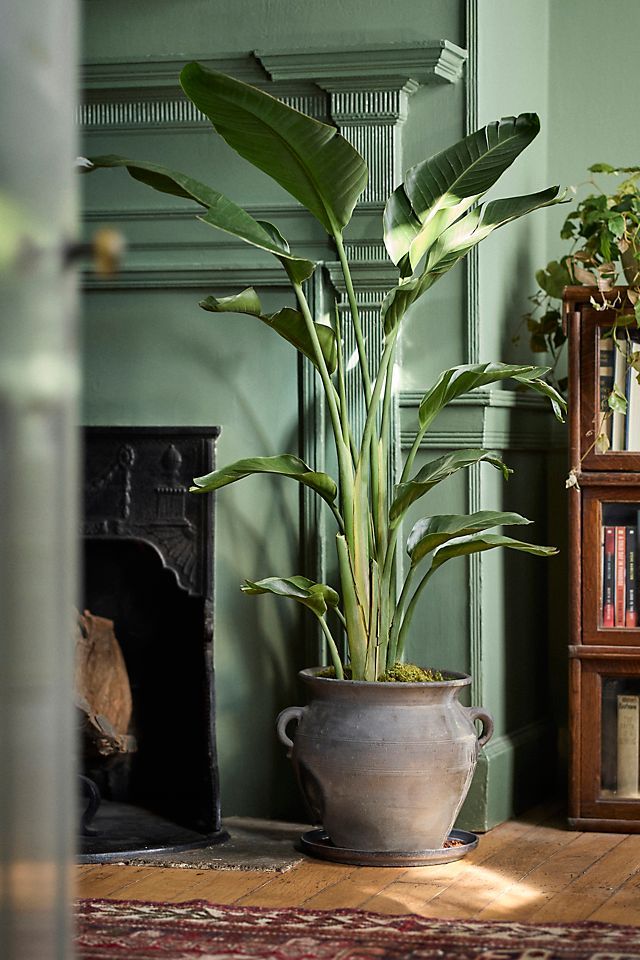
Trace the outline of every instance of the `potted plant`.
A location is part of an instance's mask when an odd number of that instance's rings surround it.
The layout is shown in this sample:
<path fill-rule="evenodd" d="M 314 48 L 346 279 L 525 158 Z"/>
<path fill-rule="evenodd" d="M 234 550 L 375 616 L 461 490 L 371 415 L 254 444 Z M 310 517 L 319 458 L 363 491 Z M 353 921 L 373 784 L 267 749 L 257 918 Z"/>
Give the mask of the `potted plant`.
<path fill-rule="evenodd" d="M 615 305 L 619 324 L 627 318 L 636 322 L 640 317 L 640 166 L 615 167 L 605 163 L 596 163 L 588 168 L 590 173 L 622 178 L 611 191 L 604 190 L 594 178 L 587 182 L 596 190 L 584 197 L 566 217 L 560 233 L 562 239 L 571 241 L 571 249 L 558 260 L 553 260 L 536 272 L 537 291 L 530 299 L 532 307 L 523 318 L 528 330 L 530 347 L 533 353 L 547 353 L 552 357 L 551 380 L 561 390 L 566 390 L 566 378 L 556 379 L 556 372 L 566 338 L 562 325 L 561 304 L 564 287 L 581 283 L 607 291 L 621 278 L 629 287 Z"/>
<path fill-rule="evenodd" d="M 297 481 L 320 496 L 335 519 L 339 590 L 302 576 L 282 575 L 242 584 L 246 595 L 273 594 L 302 603 L 317 619 L 327 644 L 333 670 L 310 669 L 300 674 L 312 697 L 311 707 L 286 710 L 277 722 L 282 740 L 291 747 L 299 780 L 311 807 L 337 846 L 353 851 L 421 851 L 442 848 L 470 783 L 479 749 L 474 719 L 484 720 L 483 743 L 491 733 L 491 718 L 480 708 L 465 708 L 456 699 L 471 678 L 461 673 L 401 666 L 406 638 L 420 595 L 438 569 L 451 559 L 501 547 L 545 557 L 557 551 L 488 530 L 530 522 L 517 513 L 481 511 L 468 515 L 429 515 L 414 524 L 407 539 L 408 569 L 399 598 L 395 592 L 401 526 L 409 508 L 439 483 L 474 464 L 486 463 L 508 477 L 510 470 L 498 455 L 483 449 L 457 450 L 431 461 L 414 473 L 414 461 L 425 432 L 448 403 L 467 392 L 507 379 L 546 396 L 561 420 L 565 399 L 544 380 L 547 367 L 493 363 L 457 366 L 443 372 L 421 401 L 415 440 L 395 489 L 387 487 L 393 366 L 405 312 L 473 247 L 498 227 L 558 200 L 558 187 L 478 205 L 480 200 L 538 133 L 538 116 L 528 113 L 494 122 L 413 168 L 388 200 L 384 215 L 384 242 L 400 276 L 381 304 L 384 349 L 380 358 L 368 355 L 342 236 L 367 181 L 366 162 L 336 129 L 290 108 L 256 88 L 190 62 L 179 77 L 185 93 L 235 152 L 278 182 L 318 220 L 334 242 L 348 293 L 367 417 L 360 437 L 353 430 L 346 399 L 343 331 L 337 310 L 330 326 L 318 323 L 311 314 L 303 286 L 319 265 L 295 254 L 274 224 L 256 220 L 225 196 L 187 175 L 150 163 L 113 156 L 91 158 L 84 169 L 125 167 L 132 176 L 155 189 L 197 202 L 203 209 L 199 219 L 276 256 L 289 277 L 296 304 L 267 315 L 252 287 L 227 298 L 206 297 L 199 305 L 208 312 L 249 314 L 269 326 L 313 363 L 323 387 L 337 459 L 337 480 L 291 454 L 243 459 L 194 480 L 193 493 L 210 493 L 253 474 L 270 473 Z M 284 729 L 294 715 L 300 721 L 294 745 Z M 331 629 L 327 612 L 333 611 L 341 633 Z"/>

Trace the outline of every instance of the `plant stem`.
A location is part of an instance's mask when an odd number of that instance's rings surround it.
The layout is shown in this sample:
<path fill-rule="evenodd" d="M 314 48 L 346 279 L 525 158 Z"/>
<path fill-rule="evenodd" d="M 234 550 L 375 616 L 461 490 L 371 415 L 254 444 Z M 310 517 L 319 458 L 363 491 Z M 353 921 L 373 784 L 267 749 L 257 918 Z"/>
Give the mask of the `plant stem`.
<path fill-rule="evenodd" d="M 397 657 L 401 658 L 404 652 L 406 636 L 416 609 L 417 601 L 422 590 L 430 578 L 432 572 L 431 567 L 425 574 L 418 585 L 408 606 L 399 631 L 397 649 Z"/>
<path fill-rule="evenodd" d="M 371 381 L 367 357 L 356 298 L 349 266 L 344 248 L 343 239 L 340 233 L 335 233 L 334 237 L 341 266 L 346 286 L 357 347 L 364 394 L 366 404 L 369 404 L 372 390 Z"/>
<path fill-rule="evenodd" d="M 341 233 L 335 233 L 334 237 L 345 282 L 357 348 L 365 405 L 368 410 L 371 404 L 372 388 L 368 357 L 360 320 L 358 307 L 349 264 L 345 252 L 343 239 Z M 383 527 L 379 526 L 378 516 L 375 509 L 375 505 L 379 498 L 379 470 L 377 454 L 373 447 L 373 442 L 371 438 L 365 447 L 361 447 L 365 455 L 369 455 L 370 461 L 371 501 L 374 505 L 373 512 L 373 536 L 377 545 Z"/>
<path fill-rule="evenodd" d="M 312 343 L 328 406 L 334 435 L 340 476 L 340 495 L 345 532 L 348 542 L 353 543 L 353 500 L 354 494 L 353 467 L 349 447 L 345 444 L 342 433 L 342 424 L 337 401 L 337 395 L 329 375 L 309 307 L 300 284 L 294 282 L 293 287 Z"/>
<path fill-rule="evenodd" d="M 319 623 L 326 639 L 328 644 L 337 679 L 344 679 L 343 667 L 337 646 L 324 617 L 318 616 Z"/>
<path fill-rule="evenodd" d="M 337 366 L 338 392 L 340 403 L 340 407 L 343 439 L 346 445 L 351 445 L 346 394 L 344 371 L 344 355 L 341 322 L 337 303 L 334 303 L 334 324 L 337 343 Z"/>
<path fill-rule="evenodd" d="M 414 577 L 416 568 L 412 566 L 408 571 L 402 591 L 393 615 L 390 632 L 389 647 L 389 658 L 392 665 L 398 658 L 398 641 L 404 610 Z"/>

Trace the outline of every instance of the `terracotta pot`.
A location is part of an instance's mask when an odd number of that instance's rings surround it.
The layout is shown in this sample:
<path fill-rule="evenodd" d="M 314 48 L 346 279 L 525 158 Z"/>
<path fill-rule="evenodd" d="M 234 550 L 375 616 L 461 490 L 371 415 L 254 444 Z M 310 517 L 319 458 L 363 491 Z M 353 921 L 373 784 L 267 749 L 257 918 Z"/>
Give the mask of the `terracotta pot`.
<path fill-rule="evenodd" d="M 309 706 L 286 708 L 277 719 L 279 739 L 288 747 L 302 793 L 316 821 L 322 824 L 336 846 L 359 851 L 407 852 L 442 848 L 470 786 L 480 747 L 492 737 L 493 721 L 485 709 L 460 705 L 457 697 L 471 682 L 469 675 L 447 672 L 445 681 L 429 683 L 368 682 L 343 681 L 318 677 L 319 668 L 303 670 L 299 675 L 309 694 Z M 292 741 L 287 734 L 287 725 L 294 720 L 299 721 Z M 479 739 L 474 722 L 482 719 L 483 731 Z"/>

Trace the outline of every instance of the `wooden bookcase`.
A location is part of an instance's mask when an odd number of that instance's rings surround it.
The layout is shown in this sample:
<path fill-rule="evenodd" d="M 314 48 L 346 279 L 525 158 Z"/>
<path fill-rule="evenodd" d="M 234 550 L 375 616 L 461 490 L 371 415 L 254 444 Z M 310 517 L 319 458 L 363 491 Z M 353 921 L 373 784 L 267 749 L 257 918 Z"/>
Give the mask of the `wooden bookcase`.
<path fill-rule="evenodd" d="M 570 467 L 576 470 L 578 485 L 569 488 L 570 582 L 569 705 L 570 762 L 569 795 L 569 821 L 572 827 L 585 830 L 640 832 L 640 787 L 637 783 L 640 748 L 636 732 L 640 710 L 640 626 L 603 627 L 603 530 L 605 526 L 637 525 L 640 521 L 640 451 L 596 451 L 593 445 L 596 427 L 600 421 L 600 345 L 602 333 L 611 328 L 616 315 L 613 306 L 617 298 L 625 298 L 625 287 L 603 293 L 585 286 L 566 288 L 564 300 L 564 321 L 569 340 L 569 429 Z M 591 302 L 592 298 L 605 309 L 596 309 Z"/>

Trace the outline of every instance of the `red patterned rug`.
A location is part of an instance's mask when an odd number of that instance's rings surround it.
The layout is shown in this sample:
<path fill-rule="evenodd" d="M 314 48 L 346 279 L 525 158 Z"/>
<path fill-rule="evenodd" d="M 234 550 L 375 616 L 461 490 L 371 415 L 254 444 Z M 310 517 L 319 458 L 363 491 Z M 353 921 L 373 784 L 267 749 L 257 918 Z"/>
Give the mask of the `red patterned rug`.
<path fill-rule="evenodd" d="M 640 960 L 640 929 L 593 922 L 533 924 L 520 922 L 433 920 L 413 915 L 389 916 L 354 910 L 316 911 L 298 908 L 276 909 L 216 905 L 203 901 L 175 904 L 149 903 L 130 901 L 80 900 L 77 912 L 77 960 L 284 960 L 478 960 Z"/>

